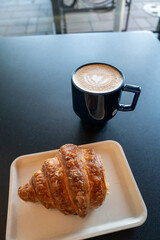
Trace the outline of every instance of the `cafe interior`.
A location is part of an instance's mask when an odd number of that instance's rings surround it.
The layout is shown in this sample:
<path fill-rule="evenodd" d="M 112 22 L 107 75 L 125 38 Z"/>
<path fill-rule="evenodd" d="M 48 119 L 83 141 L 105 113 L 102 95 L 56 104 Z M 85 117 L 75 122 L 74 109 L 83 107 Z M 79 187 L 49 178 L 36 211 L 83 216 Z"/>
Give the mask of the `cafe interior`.
<path fill-rule="evenodd" d="M 160 139 L 160 12 L 160 0 L 0 0 L 0 170 L 0 239 L 11 240 L 79 240 L 83 239 L 100 240 L 160 240 L 160 234 Z"/>

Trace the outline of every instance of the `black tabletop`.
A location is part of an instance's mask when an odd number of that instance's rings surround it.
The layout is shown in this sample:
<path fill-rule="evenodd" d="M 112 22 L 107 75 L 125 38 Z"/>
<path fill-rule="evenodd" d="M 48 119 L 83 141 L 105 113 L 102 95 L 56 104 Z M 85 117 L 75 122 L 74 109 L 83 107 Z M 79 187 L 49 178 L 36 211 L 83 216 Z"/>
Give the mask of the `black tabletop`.
<path fill-rule="evenodd" d="M 151 240 L 159 239 L 160 233 L 160 183 L 159 179 L 160 165 L 160 90 L 160 43 L 152 33 L 148 32 L 126 32 L 122 33 L 92 33 L 30 37 L 0 38 L 0 167 L 1 171 L 0 176 L 0 238 L 5 239 L 8 198 L 10 166 L 13 160 L 17 157 L 29 153 L 33 153 L 55 149 L 66 143 L 82 144 L 106 140 L 116 140 L 122 145 L 128 161 L 148 210 L 148 216 L 146 221 L 142 226 L 135 228 L 97 237 L 96 239 L 145 239 Z M 89 62 L 103 62 L 108 63 L 117 67 L 124 73 L 127 83 L 141 86 L 142 90 L 136 109 L 131 112 L 120 112 L 101 129 L 92 129 L 86 128 L 72 110 L 71 87 L 71 74 L 74 69 L 80 65 Z M 123 96 L 121 101 L 128 101 L 128 97 Z"/>

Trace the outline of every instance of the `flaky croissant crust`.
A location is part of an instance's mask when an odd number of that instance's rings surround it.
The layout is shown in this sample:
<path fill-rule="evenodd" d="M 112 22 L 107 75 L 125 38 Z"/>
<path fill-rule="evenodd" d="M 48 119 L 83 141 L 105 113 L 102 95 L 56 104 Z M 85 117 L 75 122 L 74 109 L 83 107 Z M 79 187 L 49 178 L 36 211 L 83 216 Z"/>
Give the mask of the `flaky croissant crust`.
<path fill-rule="evenodd" d="M 105 175 L 102 161 L 100 156 L 92 149 L 82 149 L 75 145 L 71 144 L 66 144 L 61 147 L 58 151 L 55 157 L 45 160 L 42 166 L 41 170 L 37 171 L 32 177 L 28 183 L 19 187 L 18 191 L 19 197 L 25 201 L 35 202 L 39 202 L 47 208 L 57 209 L 63 213 L 67 215 L 72 214 L 77 214 L 81 217 L 85 217 L 89 209 L 96 208 L 102 205 L 105 198 L 107 189 L 105 181 Z"/>

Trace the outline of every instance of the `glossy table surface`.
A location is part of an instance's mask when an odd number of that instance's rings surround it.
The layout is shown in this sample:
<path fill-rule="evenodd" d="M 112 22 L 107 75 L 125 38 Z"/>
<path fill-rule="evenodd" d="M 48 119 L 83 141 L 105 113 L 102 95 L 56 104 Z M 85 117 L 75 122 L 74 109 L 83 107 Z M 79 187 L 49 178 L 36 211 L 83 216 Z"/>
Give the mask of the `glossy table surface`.
<path fill-rule="evenodd" d="M 160 169 L 160 83 L 160 43 L 152 33 L 148 32 L 137 32 L 125 33 L 93 33 L 31 37 L 0 38 L 0 167 L 1 171 L 0 178 L 0 239 L 5 239 L 8 199 L 10 168 L 12 161 L 19 156 L 26 154 L 40 152 L 55 149 L 66 143 L 83 144 L 106 140 L 114 140 L 119 142 L 123 148 L 132 171 L 145 203 L 148 210 L 148 216 L 146 221 L 143 225 L 136 228 L 121 231 L 97 237 L 95 239 L 139 239 L 158 240 L 160 235 L 160 206 L 159 202 L 160 196 L 160 183 L 159 179 Z M 78 66 L 88 62 L 105 62 L 116 66 L 124 73 L 127 83 L 141 86 L 142 90 L 136 109 L 131 112 L 120 112 L 101 129 L 94 129 L 86 128 L 72 110 L 71 87 L 70 79 L 72 71 Z M 124 96 L 121 101 L 128 101 L 128 97 Z"/>

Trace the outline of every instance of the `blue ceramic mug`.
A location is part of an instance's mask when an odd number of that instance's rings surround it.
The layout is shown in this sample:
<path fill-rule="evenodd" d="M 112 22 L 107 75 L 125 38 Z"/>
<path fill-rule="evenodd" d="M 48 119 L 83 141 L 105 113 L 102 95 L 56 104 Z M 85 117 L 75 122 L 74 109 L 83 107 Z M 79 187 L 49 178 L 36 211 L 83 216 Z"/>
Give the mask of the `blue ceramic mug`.
<path fill-rule="evenodd" d="M 83 122 L 91 126 L 96 126 L 103 125 L 107 121 L 114 117 L 118 111 L 132 111 L 135 109 L 141 90 L 139 86 L 130 85 L 125 83 L 124 80 L 125 79 L 123 74 L 120 70 L 113 66 L 105 63 L 89 63 L 79 67 L 73 72 L 71 80 L 72 88 L 72 99 L 74 112 L 81 118 Z M 129 105 L 120 104 L 121 93 L 124 91 L 135 93 L 131 104 Z"/>

